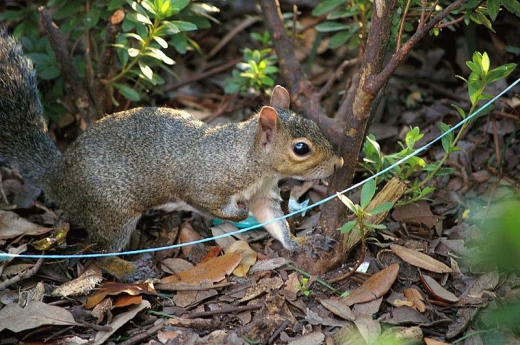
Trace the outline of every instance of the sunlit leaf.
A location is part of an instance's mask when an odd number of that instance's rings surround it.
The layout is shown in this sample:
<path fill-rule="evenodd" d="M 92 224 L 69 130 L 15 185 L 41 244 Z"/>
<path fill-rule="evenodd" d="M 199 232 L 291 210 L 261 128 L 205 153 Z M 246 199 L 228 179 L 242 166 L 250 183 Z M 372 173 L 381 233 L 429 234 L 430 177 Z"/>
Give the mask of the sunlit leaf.
<path fill-rule="evenodd" d="M 140 96 L 138 92 L 134 89 L 124 84 L 116 83 L 112 83 L 113 86 L 118 89 L 123 96 L 128 99 L 134 101 L 138 101 L 140 100 Z"/>
<path fill-rule="evenodd" d="M 366 181 L 361 190 L 360 205 L 363 209 L 369 204 L 373 197 L 375 193 L 376 187 L 376 183 L 374 179 L 369 179 L 371 180 Z"/>

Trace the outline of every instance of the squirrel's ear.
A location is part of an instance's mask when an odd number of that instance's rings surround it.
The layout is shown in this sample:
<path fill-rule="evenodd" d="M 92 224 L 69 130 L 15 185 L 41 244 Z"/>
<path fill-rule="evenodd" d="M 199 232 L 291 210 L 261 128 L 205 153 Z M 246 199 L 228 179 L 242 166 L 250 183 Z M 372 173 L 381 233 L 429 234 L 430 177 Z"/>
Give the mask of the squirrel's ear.
<path fill-rule="evenodd" d="M 260 142 L 263 147 L 267 146 L 273 142 L 275 137 L 278 124 L 278 115 L 275 109 L 269 106 L 265 106 L 260 110 L 259 117 L 259 126 Z"/>
<path fill-rule="evenodd" d="M 288 109 L 290 104 L 290 96 L 287 90 L 283 87 L 279 85 L 276 85 L 273 90 L 270 102 L 270 106 L 274 108 Z"/>

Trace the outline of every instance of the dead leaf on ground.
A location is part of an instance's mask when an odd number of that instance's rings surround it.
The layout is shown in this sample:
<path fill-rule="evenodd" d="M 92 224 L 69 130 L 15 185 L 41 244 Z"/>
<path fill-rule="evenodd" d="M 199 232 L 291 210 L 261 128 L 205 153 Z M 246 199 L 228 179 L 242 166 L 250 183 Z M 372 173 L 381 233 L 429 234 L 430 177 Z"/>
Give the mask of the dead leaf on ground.
<path fill-rule="evenodd" d="M 96 293 L 88 298 L 84 308 L 91 309 L 100 302 L 108 295 L 118 295 L 124 293 L 133 296 L 143 294 L 151 294 L 155 296 L 156 292 L 154 288 L 151 284 L 144 283 L 140 284 L 128 284 L 112 282 L 106 282 L 100 287 Z"/>
<path fill-rule="evenodd" d="M 127 306 L 140 304 L 143 300 L 143 296 L 141 295 L 134 295 L 136 296 L 130 295 L 123 295 L 117 297 L 113 305 L 113 308 L 127 307 Z"/>
<path fill-rule="evenodd" d="M 377 339 L 381 333 L 381 326 L 378 320 L 374 320 L 371 316 L 367 315 L 362 316 L 358 317 L 353 321 L 357 328 L 359 332 L 367 344 L 373 344 Z"/>
<path fill-rule="evenodd" d="M 423 224 L 431 228 L 435 226 L 439 219 L 439 217 L 435 215 L 431 212 L 430 206 L 427 201 L 422 200 L 412 204 L 405 205 L 395 209 L 392 213 L 392 217 L 398 222 L 405 223 L 416 223 Z"/>
<path fill-rule="evenodd" d="M 426 311 L 426 306 L 424 303 L 424 299 L 423 297 L 417 289 L 413 288 L 408 288 L 404 290 L 404 295 L 408 301 L 412 302 L 412 303 L 411 307 L 417 310 L 422 313 L 422 312 Z"/>
<path fill-rule="evenodd" d="M 213 282 L 217 282 L 223 280 L 227 275 L 231 274 L 240 262 L 242 257 L 241 253 L 236 252 L 232 253 L 226 254 L 201 263 L 190 269 L 162 278 L 161 283 L 157 285 L 157 289 L 167 289 L 167 284 L 180 282 L 189 283 L 197 283 L 203 280 L 209 280 Z"/>
<path fill-rule="evenodd" d="M 402 259 L 406 262 L 414 266 L 438 273 L 451 273 L 452 269 L 448 266 L 441 262 L 423 253 L 395 244 L 390 245 L 391 250 L 395 253 Z"/>
<path fill-rule="evenodd" d="M 97 333 L 94 340 L 94 344 L 104 344 L 109 338 L 113 334 L 121 327 L 123 326 L 136 316 L 140 311 L 146 308 L 150 308 L 151 306 L 147 300 L 143 300 L 139 305 L 132 307 L 126 312 L 116 315 L 112 321 L 108 326 L 112 327 L 111 331 L 101 331 Z"/>
<path fill-rule="evenodd" d="M 397 277 L 399 270 L 399 264 L 393 264 L 376 273 L 365 281 L 362 285 L 352 292 L 346 297 L 339 300 L 349 306 L 358 303 L 367 302 L 379 298 L 388 292 Z"/>
<path fill-rule="evenodd" d="M 87 270 L 85 273 L 73 280 L 65 283 L 58 287 L 53 290 L 51 294 L 53 296 L 60 296 L 65 297 L 70 296 L 81 295 L 89 293 L 97 285 L 102 282 L 103 278 L 96 274 L 95 270 Z"/>
<path fill-rule="evenodd" d="M 285 282 L 285 287 L 284 289 L 291 292 L 296 294 L 300 289 L 300 285 L 299 274 L 296 272 L 292 272 L 292 273 L 288 275 L 287 279 Z"/>
<path fill-rule="evenodd" d="M 355 316 L 351 309 L 346 305 L 344 303 L 340 303 L 337 299 L 333 299 L 323 300 L 320 299 L 320 303 L 327 309 L 336 315 L 344 319 L 351 321 L 355 320 Z"/>
<path fill-rule="evenodd" d="M 247 242 L 240 240 L 230 245 L 225 251 L 225 253 L 232 253 L 237 252 L 241 254 L 242 258 L 239 264 L 232 273 L 238 277 L 245 277 L 248 272 L 250 267 L 256 263 L 257 257 L 257 253 L 251 248 Z"/>
<path fill-rule="evenodd" d="M 455 303 L 459 301 L 459 300 L 454 294 L 447 290 L 439 284 L 436 280 L 431 277 L 427 275 L 421 274 L 421 281 L 426 291 L 436 299 L 444 302 Z"/>
<path fill-rule="evenodd" d="M 41 235 L 49 232 L 54 229 L 41 226 L 26 220 L 14 212 L 8 211 L 0 211 L 0 239 L 9 239 L 17 237 L 21 235 Z"/>
<path fill-rule="evenodd" d="M 195 231 L 189 222 L 184 221 L 181 225 L 179 232 L 178 241 L 179 244 L 183 243 L 187 243 L 196 241 L 202 238 L 199 232 Z M 189 245 L 181 247 L 182 254 L 186 257 L 189 257 L 191 252 L 194 248 L 194 245 Z"/>
<path fill-rule="evenodd" d="M 444 342 L 440 341 L 430 338 L 424 338 L 424 341 L 426 345 L 449 345 L 449 343 Z"/>
<path fill-rule="evenodd" d="M 30 301 L 24 309 L 16 303 L 9 304 L 0 310 L 0 331 L 8 329 L 14 332 L 18 332 L 39 327 L 43 325 L 77 325 L 71 313 L 67 310 L 63 308 L 54 306 L 38 301 Z"/>
<path fill-rule="evenodd" d="M 283 280 L 278 276 L 270 278 L 263 278 L 256 284 L 250 288 L 247 289 L 244 297 L 238 301 L 242 303 L 251 300 L 261 295 L 274 289 L 280 289 L 283 285 Z"/>

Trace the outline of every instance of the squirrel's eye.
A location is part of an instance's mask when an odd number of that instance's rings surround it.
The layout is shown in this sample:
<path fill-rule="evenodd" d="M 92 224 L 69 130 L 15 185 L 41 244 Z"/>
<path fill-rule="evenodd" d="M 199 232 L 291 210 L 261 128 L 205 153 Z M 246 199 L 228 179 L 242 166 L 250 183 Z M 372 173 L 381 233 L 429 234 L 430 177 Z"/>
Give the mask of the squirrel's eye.
<path fill-rule="evenodd" d="M 296 155 L 301 156 L 307 155 L 310 151 L 310 149 L 308 145 L 306 143 L 302 142 L 297 142 L 293 147 L 293 151 Z"/>

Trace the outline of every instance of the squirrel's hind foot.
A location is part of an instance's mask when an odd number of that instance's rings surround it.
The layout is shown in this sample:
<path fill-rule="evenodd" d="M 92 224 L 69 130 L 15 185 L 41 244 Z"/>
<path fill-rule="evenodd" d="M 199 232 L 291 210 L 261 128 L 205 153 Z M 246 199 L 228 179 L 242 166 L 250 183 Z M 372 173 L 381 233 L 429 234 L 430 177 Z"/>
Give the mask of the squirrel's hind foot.
<path fill-rule="evenodd" d="M 121 282 L 128 283 L 132 283 L 138 281 L 142 281 L 149 278 L 153 278 L 157 276 L 156 272 L 148 264 L 151 258 L 149 255 L 145 255 L 138 260 L 133 262 L 127 261 L 115 256 L 97 259 L 96 262 L 103 270 Z"/>

